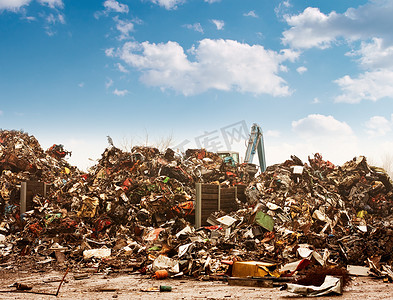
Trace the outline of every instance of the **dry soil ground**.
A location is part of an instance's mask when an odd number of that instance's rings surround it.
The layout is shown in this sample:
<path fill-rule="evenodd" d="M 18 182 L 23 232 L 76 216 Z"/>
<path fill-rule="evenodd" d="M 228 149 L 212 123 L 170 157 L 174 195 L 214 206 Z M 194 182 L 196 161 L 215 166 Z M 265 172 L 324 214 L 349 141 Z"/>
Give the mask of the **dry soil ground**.
<path fill-rule="evenodd" d="M 65 282 L 62 286 L 57 298 L 64 299 L 167 299 L 267 299 L 305 299 L 285 291 L 281 291 L 277 288 L 259 288 L 230 286 L 226 283 L 217 281 L 198 281 L 187 279 L 176 279 L 154 280 L 142 275 L 116 275 L 92 274 L 83 279 L 76 280 L 74 276 L 79 274 L 68 273 Z M 10 272 L 0 271 L 0 299 L 56 299 L 56 297 L 37 293 L 56 293 L 61 279 L 64 273 L 51 271 L 47 273 L 21 272 Z M 380 280 L 364 277 L 354 278 L 351 285 L 345 288 L 344 294 L 340 296 L 321 297 L 317 299 L 393 299 L 393 284 L 384 283 Z M 16 282 L 32 286 L 30 293 L 7 292 L 15 289 L 8 286 Z M 162 292 L 154 291 L 161 285 L 172 286 L 172 292 Z"/>

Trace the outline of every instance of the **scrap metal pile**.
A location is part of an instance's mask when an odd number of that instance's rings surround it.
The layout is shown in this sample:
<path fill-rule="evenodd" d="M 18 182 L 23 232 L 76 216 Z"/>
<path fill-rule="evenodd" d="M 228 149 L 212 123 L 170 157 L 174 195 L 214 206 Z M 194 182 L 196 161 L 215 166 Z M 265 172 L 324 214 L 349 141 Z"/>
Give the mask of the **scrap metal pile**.
<path fill-rule="evenodd" d="M 285 261 L 289 262 L 297 257 L 308 259 L 314 257 L 320 264 L 369 266 L 376 276 L 384 274 L 392 281 L 391 267 L 393 263 L 393 195 L 392 182 L 386 172 L 380 168 L 369 166 L 365 157 L 358 157 L 340 166 L 335 166 L 328 161 L 324 161 L 320 154 L 315 154 L 313 158 L 309 158 L 309 164 L 305 164 L 298 158 L 294 156 L 282 164 L 271 166 L 248 187 L 247 194 L 251 205 L 255 205 L 254 209 L 264 214 L 274 222 L 274 242 L 269 245 L 274 246 L 272 253 L 274 258 L 281 262 Z"/>
<path fill-rule="evenodd" d="M 1 190 L 0 267 L 8 269 L 23 268 L 92 268 L 96 270 L 138 272 L 164 276 L 159 272 L 166 270 L 165 276 L 183 276 L 203 277 L 209 275 L 225 274 L 235 276 L 242 273 L 235 262 L 248 261 L 262 261 L 267 264 L 258 270 L 258 276 L 289 276 L 310 265 L 335 266 L 351 265 L 368 266 L 375 275 L 393 279 L 391 273 L 393 246 L 393 184 L 385 171 L 368 165 L 364 157 L 356 158 L 340 167 L 332 165 L 317 154 L 306 165 L 294 156 L 282 164 L 273 165 L 251 182 L 243 164 L 236 167 L 226 165 L 218 155 L 204 150 L 187 150 L 185 154 L 179 154 L 170 149 L 163 153 L 152 147 L 134 147 L 129 153 L 110 145 L 87 174 L 69 165 L 63 158 L 69 153 L 60 145 L 54 145 L 45 153 L 34 137 L 22 132 L 2 130 L 0 134 L 0 186 Z M 228 213 L 216 211 L 209 218 L 210 226 L 194 228 L 195 184 L 199 182 L 220 184 L 224 187 L 239 183 L 248 184 L 246 203 L 238 201 L 238 210 Z M 33 210 L 19 214 L 19 188 L 21 181 L 43 180 L 48 186 L 46 195 L 34 195 Z"/>

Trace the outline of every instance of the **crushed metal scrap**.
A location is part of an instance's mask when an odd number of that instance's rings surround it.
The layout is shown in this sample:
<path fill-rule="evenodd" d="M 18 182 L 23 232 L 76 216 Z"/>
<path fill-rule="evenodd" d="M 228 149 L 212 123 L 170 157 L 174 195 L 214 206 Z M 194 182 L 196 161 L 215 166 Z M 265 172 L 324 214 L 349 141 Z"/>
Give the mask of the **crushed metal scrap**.
<path fill-rule="evenodd" d="M 365 157 L 357 157 L 341 166 L 335 166 L 317 153 L 305 163 L 295 156 L 281 164 L 269 166 L 266 171 L 254 178 L 247 172 L 247 166 L 243 164 L 235 166 L 227 164 L 216 154 L 200 149 L 187 150 L 183 155 L 168 149 L 163 153 L 153 147 L 135 147 L 129 152 L 122 151 L 111 143 L 95 166 L 85 174 L 64 160 L 70 153 L 61 145 L 54 145 L 44 152 L 36 139 L 25 132 L 2 130 L 0 134 L 0 206 L 1 212 L 0 235 L 0 268 L 14 270 L 22 268 L 41 269 L 49 268 L 114 272 L 138 272 L 159 278 L 192 276 L 201 279 L 253 278 L 253 285 L 263 279 L 279 282 L 305 274 L 318 265 L 325 270 L 341 268 L 341 274 L 370 275 L 392 282 L 393 248 L 393 184 L 387 173 L 382 169 L 368 165 Z M 239 184 L 247 185 L 245 202 L 236 199 L 237 209 L 229 212 L 221 210 L 212 212 L 208 219 L 209 226 L 195 227 L 196 183 L 207 183 L 225 188 Z M 25 211 L 21 211 L 21 185 L 39 181 L 45 183 L 45 193 L 36 193 Z M 326 272 L 319 283 L 333 282 L 333 292 L 341 291 L 342 285 L 330 277 L 338 274 Z"/>

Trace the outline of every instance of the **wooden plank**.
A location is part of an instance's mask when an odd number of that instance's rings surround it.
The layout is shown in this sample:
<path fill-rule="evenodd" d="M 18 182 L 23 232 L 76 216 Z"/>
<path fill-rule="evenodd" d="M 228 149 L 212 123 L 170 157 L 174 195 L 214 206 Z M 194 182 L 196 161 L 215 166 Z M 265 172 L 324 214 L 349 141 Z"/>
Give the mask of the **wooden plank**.
<path fill-rule="evenodd" d="M 44 182 L 34 181 L 27 181 L 21 183 L 20 198 L 20 209 L 21 213 L 23 213 L 29 210 L 33 209 L 33 201 L 32 201 L 35 195 L 39 194 L 43 196 L 46 196 L 46 185 Z"/>
<path fill-rule="evenodd" d="M 211 207 L 213 206 L 218 207 L 218 203 L 217 201 L 215 202 L 202 202 L 202 206 L 201 206 L 202 208 L 207 207 Z"/>
<path fill-rule="evenodd" d="M 221 193 L 221 196 L 232 196 L 232 197 L 236 195 L 235 191 L 231 192 Z"/>
<path fill-rule="evenodd" d="M 209 209 L 205 209 L 201 211 L 201 214 L 209 214 L 209 215 L 213 212 L 217 211 L 217 208 L 211 208 Z"/>
<path fill-rule="evenodd" d="M 237 209 L 237 204 L 236 200 L 237 188 L 222 188 L 218 185 L 208 184 L 199 184 L 200 192 L 200 205 L 195 208 L 199 210 L 198 216 L 199 214 L 200 221 L 201 226 L 210 225 L 205 221 L 210 217 L 211 213 L 222 210 L 228 213 Z M 198 199 L 198 190 L 197 192 L 197 201 Z"/>
<path fill-rule="evenodd" d="M 218 204 L 219 202 L 217 198 L 215 199 L 207 199 L 203 198 L 201 199 L 202 203 L 206 203 L 204 202 L 209 203 L 216 203 Z"/>
<path fill-rule="evenodd" d="M 221 187 L 219 184 L 218 195 L 218 210 L 221 210 Z"/>
<path fill-rule="evenodd" d="M 221 196 L 220 200 L 221 204 L 225 202 L 235 201 L 235 196 L 233 195 L 228 195 L 224 196 Z"/>
<path fill-rule="evenodd" d="M 203 194 L 218 194 L 218 190 L 213 190 L 215 191 L 208 190 L 210 191 L 202 191 Z"/>
<path fill-rule="evenodd" d="M 219 186 L 217 185 L 213 185 L 215 186 L 206 186 L 202 187 L 202 191 L 203 193 L 210 192 L 208 193 L 214 192 L 218 192 L 218 188 Z"/>
<path fill-rule="evenodd" d="M 201 211 L 203 212 L 206 211 L 218 211 L 218 206 L 208 206 L 206 207 L 202 207 Z"/>
<path fill-rule="evenodd" d="M 209 199 L 202 197 L 201 196 L 201 200 L 204 202 L 209 203 L 218 203 L 218 199 L 217 198 L 213 199 Z"/>
<path fill-rule="evenodd" d="M 202 211 L 202 215 L 205 216 L 210 216 L 211 214 L 211 213 L 215 212 L 215 210 L 211 210 L 209 211 Z"/>
<path fill-rule="evenodd" d="M 198 229 L 201 225 L 201 215 L 202 201 L 201 196 L 202 194 L 201 189 L 201 185 L 202 184 L 198 183 L 196 185 L 196 199 L 195 218 L 195 225 Z"/>
<path fill-rule="evenodd" d="M 206 215 L 202 215 L 202 221 L 205 220 L 207 220 L 210 216 L 210 214 L 204 214 Z"/>
<path fill-rule="evenodd" d="M 214 193 L 203 193 L 202 191 L 202 197 L 205 197 L 203 196 L 208 195 L 210 197 L 214 195 L 218 197 L 219 195 L 220 194 L 216 192 Z"/>
<path fill-rule="evenodd" d="M 206 199 L 202 198 L 202 205 L 205 204 L 214 204 L 218 205 L 218 199 Z"/>
<path fill-rule="evenodd" d="M 220 199 L 235 199 L 236 195 L 235 193 L 225 193 L 227 194 L 222 194 L 220 195 Z"/>
<path fill-rule="evenodd" d="M 231 198 L 227 199 L 221 199 L 221 205 L 232 204 L 232 203 L 236 203 L 236 202 L 235 198 Z"/>
<path fill-rule="evenodd" d="M 203 220 L 203 218 L 207 218 L 212 214 L 210 213 L 214 213 L 214 211 L 210 211 L 208 212 L 205 213 L 204 211 L 201 215 L 202 217 Z"/>
<path fill-rule="evenodd" d="M 222 188 L 221 191 L 222 194 L 230 194 L 235 193 L 235 188 Z"/>
<path fill-rule="evenodd" d="M 222 203 L 223 203 L 234 201 L 235 203 L 235 199 L 236 199 L 234 195 L 230 195 L 232 196 L 221 196 L 220 201 Z"/>
<path fill-rule="evenodd" d="M 234 208 L 238 207 L 235 205 L 224 205 L 226 206 L 221 206 L 221 209 L 225 209 Z"/>
<path fill-rule="evenodd" d="M 227 211 L 228 210 L 237 210 L 237 207 L 235 206 L 224 206 L 226 207 L 221 207 L 221 210 Z"/>
<path fill-rule="evenodd" d="M 221 210 L 226 212 L 230 212 L 231 211 L 236 210 L 236 207 L 221 207 Z"/>
<path fill-rule="evenodd" d="M 237 203 L 234 198 L 230 199 L 225 199 L 221 201 L 221 205 L 224 205 L 233 204 Z"/>
<path fill-rule="evenodd" d="M 204 214 L 208 213 L 209 214 L 213 212 L 217 211 L 217 208 L 213 208 L 209 209 L 206 209 L 201 211 L 202 214 Z"/>
<path fill-rule="evenodd" d="M 211 205 L 204 204 L 203 203 L 201 208 L 202 210 L 211 209 L 218 209 L 218 205 L 216 204 L 212 205 L 214 204 Z"/>
<path fill-rule="evenodd" d="M 241 184 L 236 186 L 237 190 L 237 197 L 241 202 L 245 203 L 247 200 L 246 194 L 245 193 L 246 189 L 246 185 Z"/>
<path fill-rule="evenodd" d="M 218 206 L 206 206 L 202 207 L 201 211 L 214 211 L 218 210 Z"/>
<path fill-rule="evenodd" d="M 202 209 L 216 209 L 218 208 L 218 204 L 216 203 L 202 203 Z"/>
<path fill-rule="evenodd" d="M 230 203 L 236 203 L 236 201 L 235 197 L 226 197 L 221 199 L 221 204 Z"/>
<path fill-rule="evenodd" d="M 202 198 L 202 202 L 204 200 L 218 200 L 218 194 L 203 194 L 201 198 Z"/>
<path fill-rule="evenodd" d="M 203 188 L 206 187 L 217 187 L 220 185 L 216 184 L 207 183 L 203 183 L 201 184 Z"/>
<path fill-rule="evenodd" d="M 228 207 L 226 208 L 221 208 L 221 210 L 227 212 L 228 213 L 237 209 L 234 207 Z"/>
<path fill-rule="evenodd" d="M 238 206 L 234 204 L 230 205 L 221 206 L 221 209 L 224 209 L 227 208 L 225 209 L 230 208 L 235 208 Z"/>
<path fill-rule="evenodd" d="M 26 196 L 27 192 L 27 184 L 26 182 L 22 182 L 21 184 L 20 195 L 20 213 L 22 214 L 26 212 L 26 204 L 27 198 Z"/>

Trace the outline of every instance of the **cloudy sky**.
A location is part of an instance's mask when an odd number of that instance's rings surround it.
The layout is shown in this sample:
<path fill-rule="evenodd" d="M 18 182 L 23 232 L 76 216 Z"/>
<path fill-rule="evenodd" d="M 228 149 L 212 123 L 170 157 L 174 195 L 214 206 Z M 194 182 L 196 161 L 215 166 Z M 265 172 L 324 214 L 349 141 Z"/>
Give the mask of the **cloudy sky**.
<path fill-rule="evenodd" d="M 107 136 L 111 136 L 116 146 L 125 148 L 137 145 L 171 146 L 180 149 L 204 147 L 210 150 L 238 150 L 243 157 L 245 151 L 244 140 L 251 125 L 257 122 L 264 131 L 267 164 L 282 162 L 294 153 L 304 160 L 317 151 L 333 163 L 340 164 L 358 155 L 365 155 L 377 163 L 392 150 L 393 104 L 393 0 L 317 0 L 311 1 L 289 0 L 105 0 L 0 0 L 0 128 L 23 130 L 35 136 L 45 149 L 56 143 L 73 152 L 70 162 L 84 168 L 98 158 L 107 145 Z"/>

